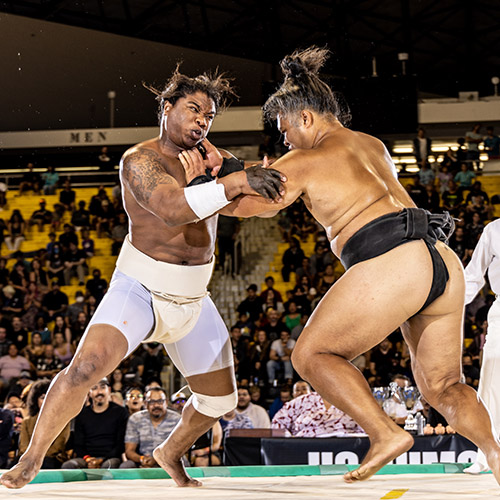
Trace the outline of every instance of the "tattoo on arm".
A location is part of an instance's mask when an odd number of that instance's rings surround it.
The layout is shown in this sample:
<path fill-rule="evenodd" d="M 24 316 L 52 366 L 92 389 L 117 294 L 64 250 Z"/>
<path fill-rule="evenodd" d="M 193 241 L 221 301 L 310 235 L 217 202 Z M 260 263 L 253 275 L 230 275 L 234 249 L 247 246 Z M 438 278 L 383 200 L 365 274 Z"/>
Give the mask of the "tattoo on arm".
<path fill-rule="evenodd" d="M 161 184 L 173 184 L 174 180 L 165 170 L 158 153 L 149 149 L 140 149 L 127 155 L 123 160 L 122 173 L 131 190 L 139 203 L 148 203 L 155 189 Z"/>

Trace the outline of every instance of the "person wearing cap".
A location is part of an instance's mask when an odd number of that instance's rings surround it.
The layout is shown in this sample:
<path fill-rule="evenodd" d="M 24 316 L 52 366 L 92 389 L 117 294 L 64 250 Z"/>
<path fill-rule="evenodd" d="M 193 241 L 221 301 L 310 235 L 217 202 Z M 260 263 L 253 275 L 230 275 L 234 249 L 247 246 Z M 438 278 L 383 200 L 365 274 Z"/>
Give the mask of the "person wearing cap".
<path fill-rule="evenodd" d="M 121 456 L 124 450 L 124 440 L 128 414 L 127 409 L 111 401 L 111 389 L 107 378 L 103 378 L 89 390 L 89 396 L 92 405 L 84 407 L 75 419 L 74 438 L 74 453 L 75 457 L 63 463 L 61 469 L 96 468 L 118 468 L 121 462 Z"/>
<path fill-rule="evenodd" d="M 154 387 L 145 393 L 145 399 L 146 409 L 136 412 L 128 418 L 125 439 L 125 452 L 127 460 L 120 465 L 120 468 L 146 468 L 159 467 L 156 461 L 153 457 L 153 450 L 168 437 L 181 418 L 177 412 L 168 408 L 168 400 L 165 391 L 160 387 Z"/>
<path fill-rule="evenodd" d="M 182 413 L 182 411 L 188 399 L 188 398 L 184 392 L 180 391 L 171 396 L 171 408 L 179 413 Z"/>
<path fill-rule="evenodd" d="M 35 210 L 32 214 L 28 222 L 29 226 L 37 225 L 40 232 L 42 232 L 45 224 L 51 224 L 53 217 L 52 211 L 47 210 L 46 205 L 46 201 L 42 198 L 39 202 L 39 209 Z"/>

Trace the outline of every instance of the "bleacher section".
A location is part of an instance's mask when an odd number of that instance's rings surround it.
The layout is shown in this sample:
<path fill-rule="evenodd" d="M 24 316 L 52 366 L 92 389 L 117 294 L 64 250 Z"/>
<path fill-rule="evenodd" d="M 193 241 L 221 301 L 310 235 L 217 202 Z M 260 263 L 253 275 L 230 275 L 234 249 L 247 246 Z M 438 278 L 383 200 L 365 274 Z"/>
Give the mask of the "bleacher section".
<path fill-rule="evenodd" d="M 24 252 L 33 252 L 45 247 L 49 241 L 48 233 L 52 231 L 51 225 L 44 225 L 44 232 L 39 232 L 36 226 L 29 227 L 27 223 L 33 212 L 39 208 L 39 202 L 42 197 L 46 200 L 48 210 L 53 211 L 53 205 L 59 201 L 59 190 L 56 195 L 36 196 L 31 193 L 21 196 L 17 196 L 17 190 L 8 192 L 8 205 L 0 212 L 0 216 L 7 223 L 14 209 L 20 209 L 26 223 L 25 240 L 21 245 L 20 250 Z M 109 282 L 114 268 L 116 257 L 111 255 L 111 248 L 112 240 L 106 237 L 98 238 L 95 231 L 91 231 L 90 236 L 95 242 L 95 256 L 87 260 L 90 273 L 93 268 L 100 268 L 103 278 Z M 73 187 L 76 193 L 76 202 L 83 200 L 89 205 L 91 197 L 97 193 L 97 188 L 77 188 Z M 77 290 L 84 290 L 85 286 L 78 286 L 78 279 L 73 276 L 71 284 L 61 288 L 68 296 L 71 302 Z M 65 212 L 58 231 L 56 231 L 57 239 L 62 232 L 63 223 L 70 222 L 71 212 Z M 15 260 L 9 258 L 8 267 L 12 268 Z M 107 187 L 106 191 L 111 200 L 111 187 Z M 2 247 L 2 255 L 6 256 L 7 249 Z"/>

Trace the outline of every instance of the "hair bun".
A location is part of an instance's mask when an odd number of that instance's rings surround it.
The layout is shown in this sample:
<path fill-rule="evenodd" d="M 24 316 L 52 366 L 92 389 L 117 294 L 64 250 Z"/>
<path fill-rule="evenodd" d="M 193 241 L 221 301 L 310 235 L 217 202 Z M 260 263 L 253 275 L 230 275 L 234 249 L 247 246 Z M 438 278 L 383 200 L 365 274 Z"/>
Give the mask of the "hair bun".
<path fill-rule="evenodd" d="M 314 46 L 313 46 L 301 51 L 297 50 L 292 54 L 284 58 L 280 63 L 281 68 L 286 78 L 288 77 L 295 78 L 299 78 L 306 74 L 317 74 L 329 56 L 330 52 L 327 48 L 321 48 Z"/>

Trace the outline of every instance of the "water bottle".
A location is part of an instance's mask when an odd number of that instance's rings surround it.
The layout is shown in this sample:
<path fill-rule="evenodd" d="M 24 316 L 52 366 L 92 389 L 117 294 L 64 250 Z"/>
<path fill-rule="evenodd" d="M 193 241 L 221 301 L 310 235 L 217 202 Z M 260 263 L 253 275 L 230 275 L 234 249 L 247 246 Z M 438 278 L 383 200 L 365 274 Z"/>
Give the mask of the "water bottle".
<path fill-rule="evenodd" d="M 417 428 L 417 435 L 424 435 L 424 429 L 426 425 L 426 420 L 424 416 L 419 412 L 416 414 Z"/>

